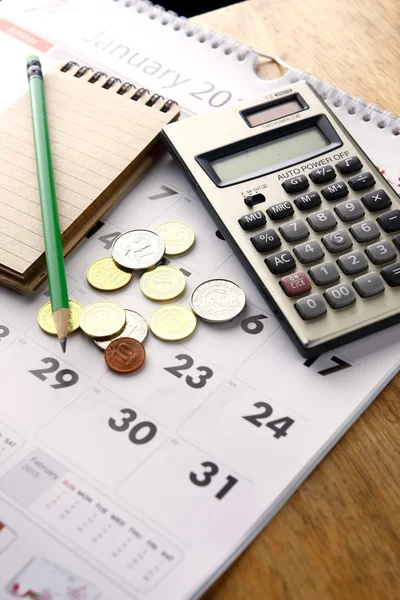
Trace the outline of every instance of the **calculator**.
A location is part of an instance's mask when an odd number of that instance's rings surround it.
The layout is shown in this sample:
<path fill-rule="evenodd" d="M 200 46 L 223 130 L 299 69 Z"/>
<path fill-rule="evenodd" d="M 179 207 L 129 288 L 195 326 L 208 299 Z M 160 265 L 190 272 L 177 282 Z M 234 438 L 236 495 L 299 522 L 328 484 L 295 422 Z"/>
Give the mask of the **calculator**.
<path fill-rule="evenodd" d="M 400 321 L 400 199 L 322 99 L 308 83 L 300 82 L 207 114 L 190 118 L 164 127 L 163 137 L 171 154 L 181 166 L 246 270 L 257 283 L 300 351 L 306 357 L 312 357 Z"/>

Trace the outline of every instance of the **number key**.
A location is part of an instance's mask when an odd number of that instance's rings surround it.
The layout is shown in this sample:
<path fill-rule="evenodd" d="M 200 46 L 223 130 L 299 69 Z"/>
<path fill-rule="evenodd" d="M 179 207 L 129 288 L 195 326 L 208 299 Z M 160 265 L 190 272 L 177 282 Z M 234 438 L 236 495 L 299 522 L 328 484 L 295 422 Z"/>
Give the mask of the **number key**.
<path fill-rule="evenodd" d="M 344 222 L 348 222 L 356 220 L 364 216 L 365 212 L 362 206 L 358 200 L 348 200 L 348 201 L 338 204 L 334 209 L 338 216 Z"/>
<path fill-rule="evenodd" d="M 329 285 L 333 283 L 339 279 L 340 275 L 338 270 L 333 262 L 326 262 L 319 265 L 312 267 L 309 272 L 310 275 L 316 285 L 321 286 Z"/>
<path fill-rule="evenodd" d="M 333 214 L 328 208 L 319 212 L 313 213 L 306 218 L 308 222 L 315 232 L 319 232 L 326 231 L 336 226 L 337 222 Z"/>
<path fill-rule="evenodd" d="M 356 299 L 356 297 L 352 287 L 346 283 L 342 283 L 328 289 L 324 294 L 326 299 L 330 305 L 333 309 L 337 309 L 346 307 L 354 303 Z"/>
<path fill-rule="evenodd" d="M 370 220 L 367 220 L 356 224 L 350 227 L 350 231 L 353 236 L 357 242 L 363 243 L 371 241 L 379 237 L 380 233 L 379 229 L 374 221 Z"/>
<path fill-rule="evenodd" d="M 282 235 L 287 242 L 295 242 L 303 239 L 309 236 L 309 231 L 307 227 L 303 221 L 297 218 L 296 220 L 285 224 L 280 227 L 279 230 Z"/>
<path fill-rule="evenodd" d="M 326 306 L 324 302 L 322 297 L 317 294 L 313 294 L 299 300 L 295 303 L 295 307 L 297 311 L 300 315 L 303 320 L 309 320 L 317 318 L 323 316 L 327 311 Z"/>
<path fill-rule="evenodd" d="M 337 262 L 344 274 L 349 275 L 353 275 L 362 272 L 368 268 L 368 262 L 363 252 L 359 251 L 354 251 L 356 252 L 351 252 L 340 257 Z"/>
<path fill-rule="evenodd" d="M 308 264 L 319 260 L 324 257 L 324 252 L 322 248 L 319 243 L 315 240 L 310 240 L 310 241 L 296 246 L 293 251 L 302 264 Z"/>
<path fill-rule="evenodd" d="M 379 265 L 388 262 L 392 260 L 396 257 L 396 252 L 394 246 L 390 242 L 386 240 L 381 241 L 367 247 L 366 252 L 368 257 L 374 264 Z"/>
<path fill-rule="evenodd" d="M 342 252 L 348 249 L 353 245 L 351 240 L 348 234 L 345 230 L 338 230 L 334 232 L 326 235 L 322 238 L 322 242 L 329 252 L 334 253 Z"/>

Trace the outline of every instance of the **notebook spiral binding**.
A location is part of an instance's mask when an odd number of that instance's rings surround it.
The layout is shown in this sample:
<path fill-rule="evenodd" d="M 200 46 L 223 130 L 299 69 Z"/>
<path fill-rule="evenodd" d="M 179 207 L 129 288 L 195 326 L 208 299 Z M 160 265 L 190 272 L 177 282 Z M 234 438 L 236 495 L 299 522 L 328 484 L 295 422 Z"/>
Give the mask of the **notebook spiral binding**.
<path fill-rule="evenodd" d="M 352 115 L 359 114 L 365 122 L 369 122 L 376 118 L 376 124 L 380 129 L 390 128 L 393 135 L 400 135 L 400 119 L 388 111 L 383 111 L 376 105 L 366 102 L 360 98 L 352 96 L 346 92 L 342 91 L 303 71 L 296 69 L 278 57 L 255 51 L 252 47 L 242 45 L 238 42 L 199 25 L 191 23 L 186 17 L 181 16 L 158 5 L 154 5 L 150 0 L 112 0 L 116 3 L 123 3 L 125 7 L 134 9 L 138 13 L 145 13 L 150 19 L 157 20 L 164 26 L 171 26 L 176 31 L 183 31 L 187 37 L 196 37 L 199 43 L 208 43 L 214 49 L 221 49 L 225 55 L 230 55 L 238 61 L 243 61 L 250 55 L 258 56 L 273 60 L 288 70 L 291 83 L 302 80 L 308 81 L 324 99 L 330 99 L 336 108 L 343 106 L 347 107 L 348 113 Z"/>
<path fill-rule="evenodd" d="M 177 104 L 173 99 L 166 99 L 162 96 L 156 93 L 152 94 L 145 88 L 137 88 L 134 84 L 127 82 L 122 82 L 119 78 L 110 76 L 101 71 L 94 71 L 90 66 L 81 66 L 77 63 L 73 61 L 70 61 L 61 67 L 61 71 L 65 73 L 71 71 L 74 67 L 78 67 L 73 76 L 79 78 L 90 72 L 94 74 L 88 79 L 88 83 L 94 84 L 102 79 L 106 78 L 106 81 L 102 85 L 103 88 L 107 90 L 117 85 L 116 93 L 123 96 L 133 89 L 136 91 L 130 96 L 130 99 L 136 101 L 138 100 L 147 94 L 149 97 L 145 103 L 146 106 L 153 107 L 158 100 L 166 100 L 165 101 L 159 110 L 162 112 L 167 113 L 174 104 Z"/>

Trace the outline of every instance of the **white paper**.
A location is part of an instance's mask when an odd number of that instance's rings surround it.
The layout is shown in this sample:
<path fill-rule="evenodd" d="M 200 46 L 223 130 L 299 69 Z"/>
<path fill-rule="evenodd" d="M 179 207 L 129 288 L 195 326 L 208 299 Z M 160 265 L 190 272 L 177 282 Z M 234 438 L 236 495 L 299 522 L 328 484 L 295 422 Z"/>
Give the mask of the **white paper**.
<path fill-rule="evenodd" d="M 19 579 L 48 587 L 46 599 L 70 597 L 62 589 L 68 576 L 84 598 L 178 600 L 198 597 L 266 523 L 399 368 L 400 325 L 309 361 L 301 357 L 252 283 L 172 159 L 166 155 L 108 214 L 98 232 L 81 243 L 66 261 L 70 296 L 84 304 L 110 296 L 91 290 L 85 279 L 86 268 L 94 259 L 108 255 L 115 235 L 133 228 L 152 228 L 168 220 L 181 220 L 193 226 L 197 241 L 191 253 L 170 262 L 184 271 L 188 284 L 181 302 L 187 305 L 193 288 L 211 276 L 232 279 L 244 288 L 249 302 L 242 316 L 220 327 L 200 322 L 193 338 L 171 345 L 149 336 L 145 344 L 147 357 L 144 369 L 126 378 L 108 371 L 101 351 L 84 335 L 70 336 L 65 356 L 55 338 L 44 335 L 37 325 L 37 311 L 48 299 L 46 286 L 28 298 L 0 289 L 0 522 L 6 525 L 0 532 L 0 596 L 12 597 L 12 585 Z M 113 0 L 25 0 L 15 3 L 6 0 L 0 9 L 0 41 L 3 74 L 9 82 L 0 95 L 0 111 L 26 89 L 25 57 L 38 52 L 46 69 L 57 60 L 74 59 L 177 100 L 191 112 L 204 112 L 221 103 L 247 97 L 289 82 L 296 75 L 291 71 L 279 81 L 263 82 L 254 73 L 255 54 L 249 53 L 243 61 L 212 47 L 215 37 L 200 44 L 198 34 L 188 38 L 185 33 Z M 347 113 L 345 105 L 336 113 L 397 189 L 399 181 L 399 137 Z M 157 306 L 141 294 L 137 276 L 129 286 L 111 298 L 148 319 Z M 44 41 L 47 51 L 39 53 Z"/>

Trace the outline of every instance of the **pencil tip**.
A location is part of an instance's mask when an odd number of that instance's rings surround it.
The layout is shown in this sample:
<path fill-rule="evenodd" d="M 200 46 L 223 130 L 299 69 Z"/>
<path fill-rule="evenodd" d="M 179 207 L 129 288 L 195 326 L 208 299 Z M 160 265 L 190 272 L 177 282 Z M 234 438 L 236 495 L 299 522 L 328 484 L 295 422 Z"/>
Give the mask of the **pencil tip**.
<path fill-rule="evenodd" d="M 62 339 L 64 340 L 60 340 L 60 343 L 64 354 L 66 352 L 66 348 L 67 338 Z"/>

